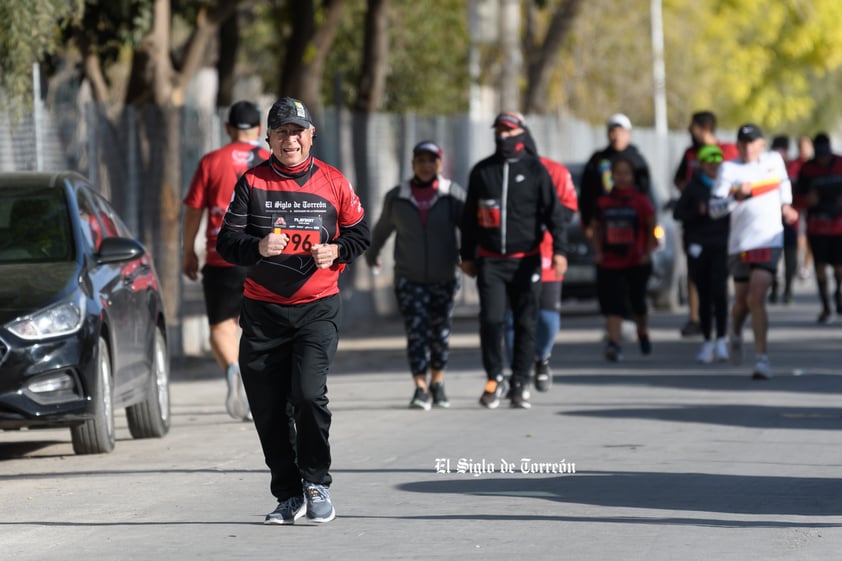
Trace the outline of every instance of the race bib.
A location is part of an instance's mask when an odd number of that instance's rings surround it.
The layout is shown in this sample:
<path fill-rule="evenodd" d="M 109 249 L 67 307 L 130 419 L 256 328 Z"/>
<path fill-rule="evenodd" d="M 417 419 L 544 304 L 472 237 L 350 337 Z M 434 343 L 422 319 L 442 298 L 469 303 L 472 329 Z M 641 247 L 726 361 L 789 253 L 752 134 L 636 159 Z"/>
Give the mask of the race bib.
<path fill-rule="evenodd" d="M 489 199 L 482 199 L 478 201 L 477 217 L 479 226 L 485 228 L 496 228 L 500 227 L 501 221 L 501 212 L 499 203 L 497 200 Z"/>
<path fill-rule="evenodd" d="M 741 252 L 741 261 L 745 263 L 762 263 L 770 261 L 771 257 L 771 248 L 760 248 Z"/>
<path fill-rule="evenodd" d="M 293 215 L 291 216 L 279 217 L 275 219 L 273 226 L 274 233 L 286 233 L 290 240 L 281 253 L 287 255 L 295 255 L 310 254 L 313 245 L 321 243 L 322 220 L 320 216 L 311 216 Z"/>
<path fill-rule="evenodd" d="M 606 228 L 605 232 L 606 238 L 606 242 L 611 245 L 630 245 L 634 243 L 635 239 L 635 226 L 624 221 L 612 221 L 606 223 Z"/>

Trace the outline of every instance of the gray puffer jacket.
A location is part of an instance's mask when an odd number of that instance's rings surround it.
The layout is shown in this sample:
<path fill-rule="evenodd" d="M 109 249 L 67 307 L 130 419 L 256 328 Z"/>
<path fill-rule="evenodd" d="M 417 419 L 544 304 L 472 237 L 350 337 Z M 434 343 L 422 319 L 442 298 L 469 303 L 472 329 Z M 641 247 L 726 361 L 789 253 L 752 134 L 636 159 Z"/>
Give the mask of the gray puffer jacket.
<path fill-rule="evenodd" d="M 409 181 L 405 181 L 392 189 L 385 195 L 382 212 L 372 232 L 372 243 L 364 256 L 371 267 L 376 263 L 381 250 L 393 232 L 397 234 L 394 247 L 395 274 L 417 283 L 433 283 L 454 280 L 459 259 L 459 226 L 462 216 L 466 192 L 460 185 L 439 175 L 437 193 L 432 201 L 427 217 L 426 224 L 422 222 L 420 210 L 413 197 Z"/>

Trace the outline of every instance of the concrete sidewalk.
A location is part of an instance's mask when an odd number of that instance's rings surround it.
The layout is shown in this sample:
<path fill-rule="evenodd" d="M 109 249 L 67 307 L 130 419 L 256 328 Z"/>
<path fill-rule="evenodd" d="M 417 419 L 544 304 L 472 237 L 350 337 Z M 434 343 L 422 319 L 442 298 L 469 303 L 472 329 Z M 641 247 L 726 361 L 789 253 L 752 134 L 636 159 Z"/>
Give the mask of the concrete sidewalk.
<path fill-rule="evenodd" d="M 406 409 L 413 389 L 405 365 L 402 325 L 393 321 L 343 335 L 330 385 L 336 520 L 324 526 L 264 527 L 261 519 L 273 506 L 259 445 L 251 425 L 230 420 L 223 411 L 224 383 L 209 359 L 176 362 L 173 389 L 174 429 L 164 440 L 131 441 L 123 419 L 116 451 L 106 456 L 73 457 L 65 431 L 0 434 L 0 500 L 7 506 L 0 518 L 0 550 L 4 559 L 43 561 L 82 557 L 93 560 L 301 558 L 305 559 L 383 559 L 764 560 L 824 560 L 837 558 L 842 548 L 842 407 L 842 326 L 815 326 L 815 304 L 805 295 L 793 307 L 772 307 L 771 358 L 777 377 L 764 383 L 749 379 L 750 365 L 697 365 L 693 360 L 700 342 L 678 337 L 683 315 L 653 315 L 653 356 L 641 357 L 633 341 L 625 346 L 626 361 L 609 365 L 601 357 L 602 319 L 593 315 L 565 316 L 552 362 L 555 383 L 549 393 L 534 393 L 532 410 L 484 410 L 476 403 L 483 385 L 474 320 L 456 322 L 447 388 L 453 407 L 427 412 Z"/>

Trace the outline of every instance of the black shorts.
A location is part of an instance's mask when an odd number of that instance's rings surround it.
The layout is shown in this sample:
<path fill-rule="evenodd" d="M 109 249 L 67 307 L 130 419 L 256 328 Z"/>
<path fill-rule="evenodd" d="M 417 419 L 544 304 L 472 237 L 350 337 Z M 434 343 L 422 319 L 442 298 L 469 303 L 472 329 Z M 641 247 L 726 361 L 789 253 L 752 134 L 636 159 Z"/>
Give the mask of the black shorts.
<path fill-rule="evenodd" d="M 597 287 L 600 312 L 604 315 L 614 315 L 625 316 L 629 310 L 636 315 L 647 315 L 646 293 L 648 281 L 652 271 L 651 262 L 647 264 L 617 269 L 597 267 Z"/>
<path fill-rule="evenodd" d="M 842 236 L 812 236 L 808 236 L 809 245 L 813 255 L 813 259 L 814 263 L 820 263 L 829 264 L 835 266 L 842 266 Z"/>
<path fill-rule="evenodd" d="M 246 277 L 246 269 L 242 267 L 219 267 L 205 265 L 202 269 L 202 283 L 205 301 L 205 306 L 209 324 L 214 325 L 230 319 L 235 319 L 239 317 L 243 296 L 243 284 Z"/>
<path fill-rule="evenodd" d="M 782 248 L 778 247 L 776 248 L 758 248 L 734 254 L 730 254 L 728 258 L 729 271 L 735 282 L 748 282 L 752 269 L 763 269 L 774 275 L 777 273 L 778 264 L 782 254 Z"/>

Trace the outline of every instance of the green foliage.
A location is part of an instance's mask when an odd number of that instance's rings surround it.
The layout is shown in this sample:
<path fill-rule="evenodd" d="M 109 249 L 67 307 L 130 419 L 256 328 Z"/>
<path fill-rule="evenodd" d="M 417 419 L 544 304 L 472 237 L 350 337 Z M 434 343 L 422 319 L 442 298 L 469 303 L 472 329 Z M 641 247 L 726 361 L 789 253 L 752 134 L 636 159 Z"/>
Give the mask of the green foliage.
<path fill-rule="evenodd" d="M 390 70 L 388 75 L 383 109 L 387 111 L 412 111 L 416 113 L 436 115 L 467 111 L 469 85 L 468 64 L 470 37 L 467 25 L 467 6 L 465 0 L 435 0 L 431 2 L 402 3 L 400 9 L 394 8 L 390 11 Z"/>
<path fill-rule="evenodd" d="M 394 2 L 389 6 L 389 64 L 382 110 L 396 112 L 406 111 L 421 114 L 449 114 L 467 111 L 469 86 L 468 61 L 470 38 L 467 23 L 467 0 L 430 0 L 426 2 Z M 323 98 L 335 103 L 336 79 L 339 76 L 342 103 L 349 107 L 356 98 L 356 90 L 361 64 L 366 4 L 365 0 L 349 0 L 346 4 L 342 22 L 327 62 Z"/>
<path fill-rule="evenodd" d="M 0 19 L 3 23 L 4 29 L 0 36 L 0 88 L 8 100 L 24 100 L 28 105 L 31 101 L 32 87 L 32 67 L 34 63 L 42 61 L 44 56 L 55 52 L 61 44 L 59 32 L 60 28 L 72 18 L 80 16 L 84 8 L 83 0 L 76 0 L 72 3 L 65 0 L 0 0 Z"/>
<path fill-rule="evenodd" d="M 732 128 L 748 120 L 773 129 L 794 129 L 817 125 L 817 117 L 839 119 L 841 108 L 825 83 L 839 84 L 842 66 L 842 2 L 828 0 L 663 0 L 663 23 L 670 127 L 683 128 L 692 112 L 703 108 L 715 111 L 723 128 Z M 614 110 L 626 111 L 636 123 L 649 125 L 653 122 L 652 81 L 652 52 L 650 42 L 649 0 L 591 0 L 585 3 L 566 48 L 560 78 L 564 85 L 558 104 L 595 123 Z"/>
<path fill-rule="evenodd" d="M 710 21 L 694 50 L 695 58 L 704 56 L 725 62 L 717 68 L 709 70 L 710 99 L 719 108 L 725 122 L 733 124 L 747 120 L 753 120 L 771 127 L 782 127 L 808 118 L 817 108 L 812 85 L 820 78 L 842 66 L 842 28 L 838 25 L 842 18 L 842 4 L 836 0 L 757 0 L 753 2 L 735 2 L 731 0 L 709 0 Z"/>
<path fill-rule="evenodd" d="M 573 27 L 564 50 L 559 79 L 561 88 L 556 91 L 555 103 L 573 114 L 589 121 L 601 123 L 612 113 L 620 111 L 628 114 L 636 124 L 651 124 L 653 119 L 652 96 L 652 57 L 649 22 L 649 0 L 589 0 L 583 3 L 576 23 Z"/>

